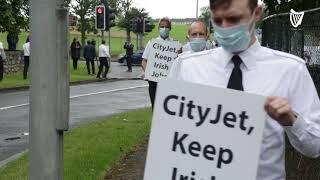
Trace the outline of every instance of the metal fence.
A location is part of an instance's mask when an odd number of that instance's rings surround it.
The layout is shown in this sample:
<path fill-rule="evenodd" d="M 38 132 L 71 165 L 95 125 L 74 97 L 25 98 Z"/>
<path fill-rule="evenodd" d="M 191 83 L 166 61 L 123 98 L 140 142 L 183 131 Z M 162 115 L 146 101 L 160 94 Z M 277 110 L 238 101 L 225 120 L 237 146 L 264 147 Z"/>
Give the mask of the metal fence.
<path fill-rule="evenodd" d="M 263 20 L 262 29 L 262 45 L 274 49 L 282 51 L 291 53 L 301 57 L 310 65 L 316 64 L 320 65 L 320 8 L 311 10 L 305 11 L 303 19 L 302 24 L 296 28 L 291 25 L 289 13 L 279 14 L 267 17 Z"/>
<path fill-rule="evenodd" d="M 262 45 L 274 49 L 290 53 L 299 56 L 305 60 L 316 87 L 319 95 L 320 95 L 320 8 L 310 10 L 306 11 L 301 25 L 296 28 L 293 27 L 290 21 L 290 14 L 288 13 L 273 15 L 264 19 L 262 25 Z M 286 162 L 287 180 L 320 180 L 320 158 L 314 159 L 306 158 L 295 150 L 294 149 L 287 140 L 286 151 Z"/>

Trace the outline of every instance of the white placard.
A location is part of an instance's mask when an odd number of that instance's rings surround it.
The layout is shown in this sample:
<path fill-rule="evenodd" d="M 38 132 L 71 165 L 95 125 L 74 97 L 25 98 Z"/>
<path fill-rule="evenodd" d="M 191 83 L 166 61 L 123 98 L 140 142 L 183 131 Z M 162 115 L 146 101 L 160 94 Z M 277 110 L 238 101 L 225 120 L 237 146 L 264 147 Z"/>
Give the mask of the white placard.
<path fill-rule="evenodd" d="M 266 116 L 263 106 L 265 101 L 265 97 L 232 90 L 213 87 L 167 79 L 165 81 L 161 81 L 158 86 L 147 157 L 144 180 L 179 180 L 183 179 L 194 180 L 256 180 L 259 156 Z"/>
<path fill-rule="evenodd" d="M 152 81 L 158 82 L 162 79 L 166 78 L 169 73 L 174 60 L 178 55 L 178 51 L 182 48 L 181 44 L 177 41 L 167 41 L 160 39 L 155 39 L 150 42 L 150 52 L 148 56 L 147 66 L 145 72 L 145 78 Z"/>

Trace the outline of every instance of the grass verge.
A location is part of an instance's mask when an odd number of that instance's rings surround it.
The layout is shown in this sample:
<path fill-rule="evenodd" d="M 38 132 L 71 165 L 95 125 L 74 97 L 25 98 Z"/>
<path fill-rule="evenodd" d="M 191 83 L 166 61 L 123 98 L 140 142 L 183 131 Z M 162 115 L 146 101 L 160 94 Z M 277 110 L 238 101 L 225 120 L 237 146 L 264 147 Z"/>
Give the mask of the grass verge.
<path fill-rule="evenodd" d="M 7 88 L 13 88 L 18 87 L 29 86 L 30 82 L 29 80 L 30 76 L 30 73 L 29 74 L 28 72 L 28 77 L 25 81 L 23 78 L 22 72 L 17 72 L 19 73 L 13 74 L 5 75 L 3 79 L 0 83 L 0 89 Z M 78 68 L 77 70 L 73 70 L 72 66 L 72 62 L 70 60 L 70 82 L 76 82 L 88 80 L 92 80 L 96 79 L 96 75 L 88 75 L 85 63 L 82 61 L 78 63 Z M 96 68 L 96 72 L 98 71 L 98 67 L 96 65 L 95 70 Z M 29 68 L 29 73 L 30 71 L 30 69 Z"/>
<path fill-rule="evenodd" d="M 64 159 L 64 180 L 99 180 L 103 179 L 106 173 L 110 170 L 112 166 L 121 161 L 122 158 L 137 144 L 141 143 L 147 136 L 149 134 L 151 121 L 151 110 L 148 108 L 119 114 L 108 118 L 96 121 L 94 123 L 86 124 L 71 130 L 65 134 Z M 26 154 L 17 160 L 10 163 L 5 167 L 0 169 L 0 180 L 28 180 L 28 154 Z"/>

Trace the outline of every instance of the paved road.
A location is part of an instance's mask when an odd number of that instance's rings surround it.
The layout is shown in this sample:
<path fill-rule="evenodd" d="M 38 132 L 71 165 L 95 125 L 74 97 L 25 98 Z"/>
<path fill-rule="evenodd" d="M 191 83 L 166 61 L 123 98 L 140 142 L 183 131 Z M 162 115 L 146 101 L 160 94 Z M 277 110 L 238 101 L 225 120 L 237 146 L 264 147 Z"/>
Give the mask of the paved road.
<path fill-rule="evenodd" d="M 145 81 L 139 80 L 125 80 L 127 81 L 104 82 L 75 86 L 71 87 L 70 97 L 71 95 L 70 106 L 70 122 L 72 128 L 82 123 L 90 121 L 101 117 L 105 117 L 113 114 L 143 107 L 150 106 L 147 89 Z M 21 91 L 19 92 L 14 92 L 0 93 L 0 161 L 2 161 L 13 155 L 18 153 L 26 149 L 28 144 L 28 134 L 29 98 L 29 91 Z"/>

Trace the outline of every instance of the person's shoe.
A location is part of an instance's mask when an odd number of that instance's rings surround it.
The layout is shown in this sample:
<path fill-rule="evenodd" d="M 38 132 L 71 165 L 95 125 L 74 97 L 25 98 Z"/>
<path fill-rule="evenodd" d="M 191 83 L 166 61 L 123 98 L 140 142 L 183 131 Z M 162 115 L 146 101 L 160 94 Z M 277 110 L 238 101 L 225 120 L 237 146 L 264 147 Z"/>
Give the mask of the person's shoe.
<path fill-rule="evenodd" d="M 132 72 L 132 70 L 128 70 L 125 72 Z"/>

